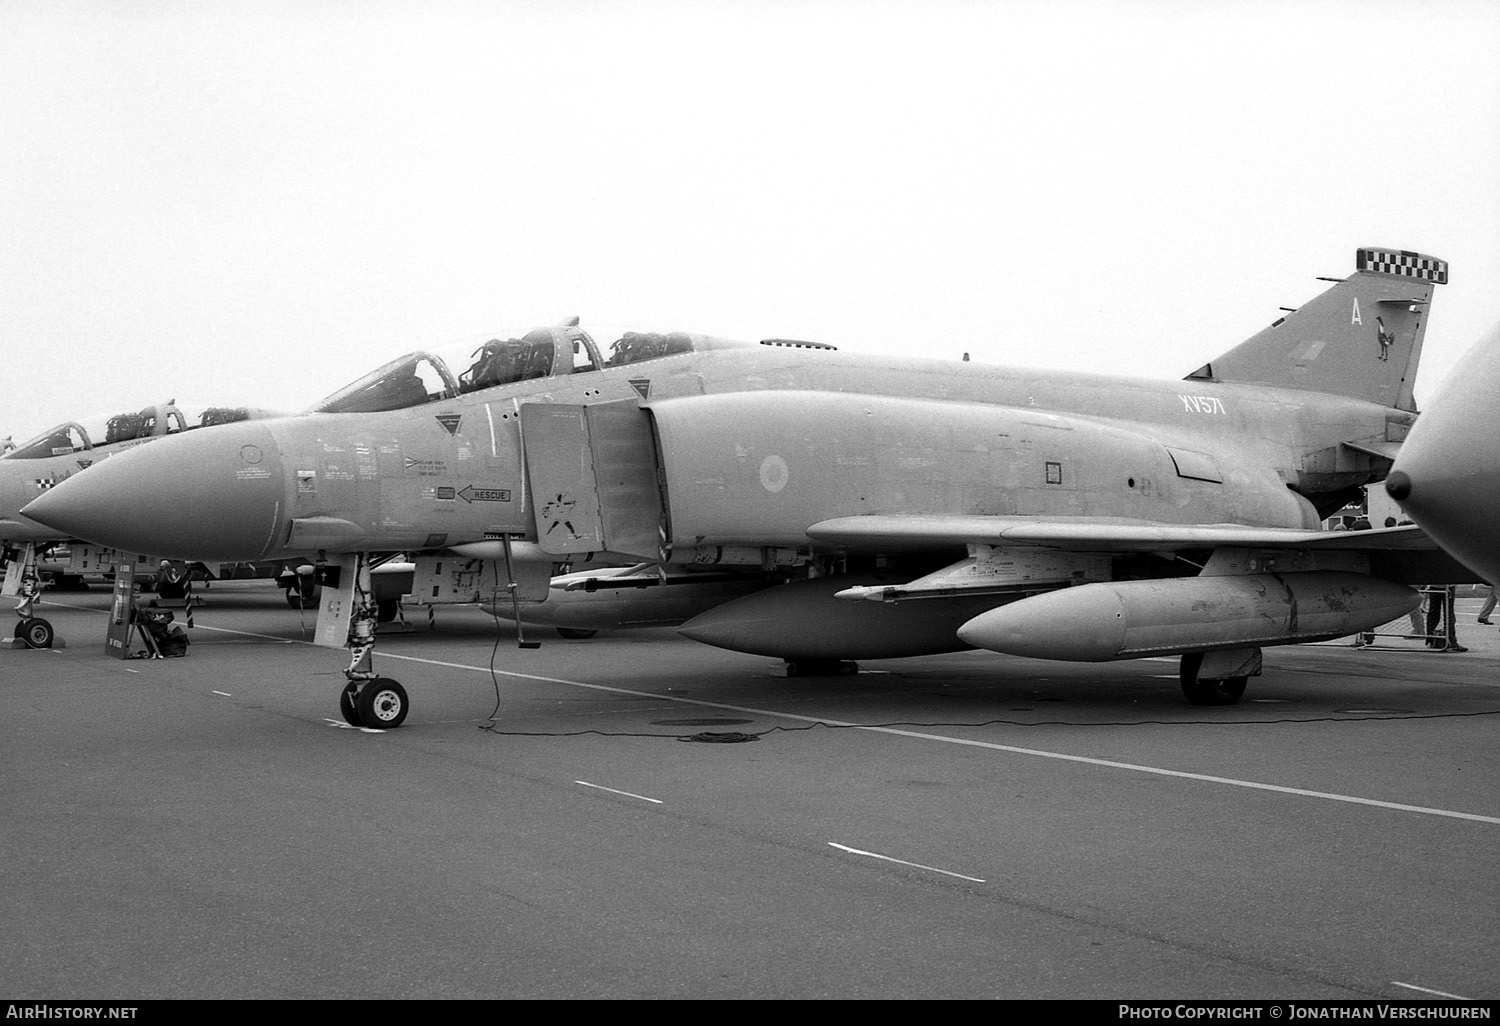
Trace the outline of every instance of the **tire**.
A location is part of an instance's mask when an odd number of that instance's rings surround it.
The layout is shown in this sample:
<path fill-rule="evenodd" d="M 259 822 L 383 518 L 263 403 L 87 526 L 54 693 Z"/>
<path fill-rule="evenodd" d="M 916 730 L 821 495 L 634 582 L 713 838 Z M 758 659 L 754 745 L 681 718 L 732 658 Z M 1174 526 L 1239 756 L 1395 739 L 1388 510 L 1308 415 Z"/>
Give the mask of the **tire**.
<path fill-rule="evenodd" d="M 290 608 L 303 610 L 316 608 L 319 604 L 319 597 L 316 593 L 310 596 L 303 596 L 295 586 L 286 590 L 286 600 Z"/>
<path fill-rule="evenodd" d="M 49 622 L 41 618 L 28 618 L 20 621 L 15 630 L 15 636 L 23 641 L 30 649 L 44 649 L 51 648 L 54 637 L 53 628 Z"/>
<path fill-rule="evenodd" d="M 360 690 L 357 702 L 357 710 L 365 728 L 392 729 L 401 725 L 409 709 L 409 701 L 403 687 L 392 679 L 379 677 L 366 683 Z"/>
<path fill-rule="evenodd" d="M 394 599 L 380 601 L 376 602 L 377 623 L 390 623 L 397 618 L 400 605 L 399 600 Z"/>
<path fill-rule="evenodd" d="M 560 637 L 570 640 L 584 640 L 589 639 L 597 635 L 598 631 L 593 629 L 584 629 L 561 627 L 557 627 L 556 631 Z"/>
<path fill-rule="evenodd" d="M 351 684 L 341 692 L 339 701 L 340 711 L 346 722 L 355 727 L 364 727 L 364 722 L 356 706 L 355 700 L 356 688 Z"/>
<path fill-rule="evenodd" d="M 1238 703 L 1248 685 L 1248 677 L 1235 677 L 1216 680 L 1201 680 L 1198 675 L 1203 661 L 1203 653 L 1183 654 L 1180 673 L 1182 691 L 1191 704 L 1202 706 L 1226 706 Z"/>

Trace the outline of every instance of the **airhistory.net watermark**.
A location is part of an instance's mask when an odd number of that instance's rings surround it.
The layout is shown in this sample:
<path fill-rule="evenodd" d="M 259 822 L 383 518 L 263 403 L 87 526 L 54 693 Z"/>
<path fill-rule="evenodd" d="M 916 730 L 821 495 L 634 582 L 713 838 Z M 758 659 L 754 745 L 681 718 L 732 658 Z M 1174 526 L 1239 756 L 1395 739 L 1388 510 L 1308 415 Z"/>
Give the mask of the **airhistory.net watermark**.
<path fill-rule="evenodd" d="M 107 1005 L 100 1006 L 90 1005 L 50 1003 L 11 1003 L 6 1006 L 5 1019 L 134 1019 L 139 1006 Z"/>

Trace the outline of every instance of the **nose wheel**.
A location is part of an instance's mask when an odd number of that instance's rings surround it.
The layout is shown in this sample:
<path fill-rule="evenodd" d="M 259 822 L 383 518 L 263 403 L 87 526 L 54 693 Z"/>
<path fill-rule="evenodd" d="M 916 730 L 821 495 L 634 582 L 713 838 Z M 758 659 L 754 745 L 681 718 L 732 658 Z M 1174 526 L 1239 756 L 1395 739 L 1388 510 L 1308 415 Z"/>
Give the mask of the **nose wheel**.
<path fill-rule="evenodd" d="M 350 663 L 344 672 L 347 683 L 340 696 L 340 712 L 347 723 L 358 727 L 383 730 L 399 727 L 409 713 L 409 700 L 404 688 L 395 680 L 377 675 L 373 670 L 372 658 L 379 615 L 378 605 L 371 596 L 370 561 L 366 554 L 357 554 L 345 569 L 354 573 L 354 583 L 346 596 L 349 600 L 349 626 L 346 644 L 350 651 Z"/>
<path fill-rule="evenodd" d="M 358 711 L 357 701 L 359 692 L 359 685 L 354 682 L 350 682 L 341 693 L 339 703 L 340 711 L 345 721 L 352 726 L 360 727 L 364 725 L 362 717 Z"/>
<path fill-rule="evenodd" d="M 14 637 L 30 649 L 47 649 L 54 645 L 54 631 L 50 622 L 33 614 L 44 589 L 45 582 L 40 571 L 40 558 L 49 547 L 27 542 L 19 555 L 18 566 L 11 566 L 12 559 L 0 557 L 0 567 L 9 582 L 12 573 L 19 570 L 19 578 L 15 592 L 21 600 L 14 610 L 20 619 L 14 630 Z"/>
<path fill-rule="evenodd" d="M 25 617 L 15 627 L 14 636 L 24 642 L 27 647 L 34 649 L 46 649 L 52 647 L 54 636 L 54 631 L 49 621 L 39 617 Z"/>
<path fill-rule="evenodd" d="M 340 711 L 346 722 L 354 726 L 378 729 L 393 729 L 403 723 L 409 709 L 409 702 L 404 688 L 397 681 L 387 678 L 377 677 L 367 681 L 350 681 L 340 694 Z"/>

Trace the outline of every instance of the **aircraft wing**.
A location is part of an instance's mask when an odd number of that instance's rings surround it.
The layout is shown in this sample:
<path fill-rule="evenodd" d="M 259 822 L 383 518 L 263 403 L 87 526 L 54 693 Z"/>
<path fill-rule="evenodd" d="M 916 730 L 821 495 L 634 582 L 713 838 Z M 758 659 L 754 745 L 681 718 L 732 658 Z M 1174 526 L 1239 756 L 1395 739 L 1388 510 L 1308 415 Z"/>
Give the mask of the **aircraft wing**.
<path fill-rule="evenodd" d="M 1040 518 L 1015 516 L 865 515 L 824 520 L 806 531 L 815 542 L 859 548 L 938 549 L 971 544 L 993 546 L 1034 546 L 1086 552 L 1164 552 L 1233 547 L 1317 549 L 1322 551 L 1407 552 L 1438 551 L 1438 546 L 1416 525 L 1360 531 L 1333 531 L 1254 527 L 1228 524 L 1184 525 L 1123 518 Z"/>
<path fill-rule="evenodd" d="M 863 550 L 950 551 L 966 546 L 969 556 L 924 577 L 903 584 L 850 587 L 838 596 L 887 602 L 910 598 L 947 598 L 1030 589 L 1043 582 L 1100 580 L 1112 555 L 1147 554 L 1169 558 L 1184 552 L 1212 552 L 1204 574 L 1247 573 L 1258 564 L 1282 563 L 1284 571 L 1353 568 L 1385 581 L 1412 586 L 1472 582 L 1478 578 L 1447 554 L 1416 525 L 1341 532 L 1232 525 L 1181 525 L 1122 518 L 1040 518 L 1009 516 L 907 516 L 867 515 L 830 519 L 814 525 L 806 532 L 816 542 Z M 1267 561 L 1267 550 L 1283 552 L 1287 558 Z"/>

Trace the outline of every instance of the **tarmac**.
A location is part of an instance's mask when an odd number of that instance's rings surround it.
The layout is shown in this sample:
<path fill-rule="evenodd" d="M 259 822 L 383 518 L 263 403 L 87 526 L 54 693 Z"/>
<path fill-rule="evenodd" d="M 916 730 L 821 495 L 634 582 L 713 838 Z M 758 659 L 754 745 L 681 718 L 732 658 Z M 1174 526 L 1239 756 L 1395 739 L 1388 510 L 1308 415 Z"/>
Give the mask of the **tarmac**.
<path fill-rule="evenodd" d="M 472 607 L 438 608 L 435 628 L 380 639 L 375 666 L 407 687 L 413 707 L 405 726 L 387 733 L 349 727 L 336 709 L 346 654 L 310 645 L 313 624 L 266 581 L 212 585 L 181 660 L 119 660 L 104 653 L 108 589 L 48 594 L 42 608 L 66 648 L 0 651 L 0 867 L 0 997 L 18 1000 L 206 998 L 993 998 L 1442 1000 L 1500 998 L 1500 629 L 1475 625 L 1478 599 L 1459 599 L 1458 653 L 1395 638 L 1266 649 L 1265 670 L 1235 707 L 1192 707 L 1180 696 L 1175 659 L 1102 664 L 1051 663 L 978 652 L 868 663 L 857 677 L 787 680 L 774 660 L 719 651 L 659 629 L 570 642 L 536 629 L 540 650 L 518 651 L 514 629 Z"/>

